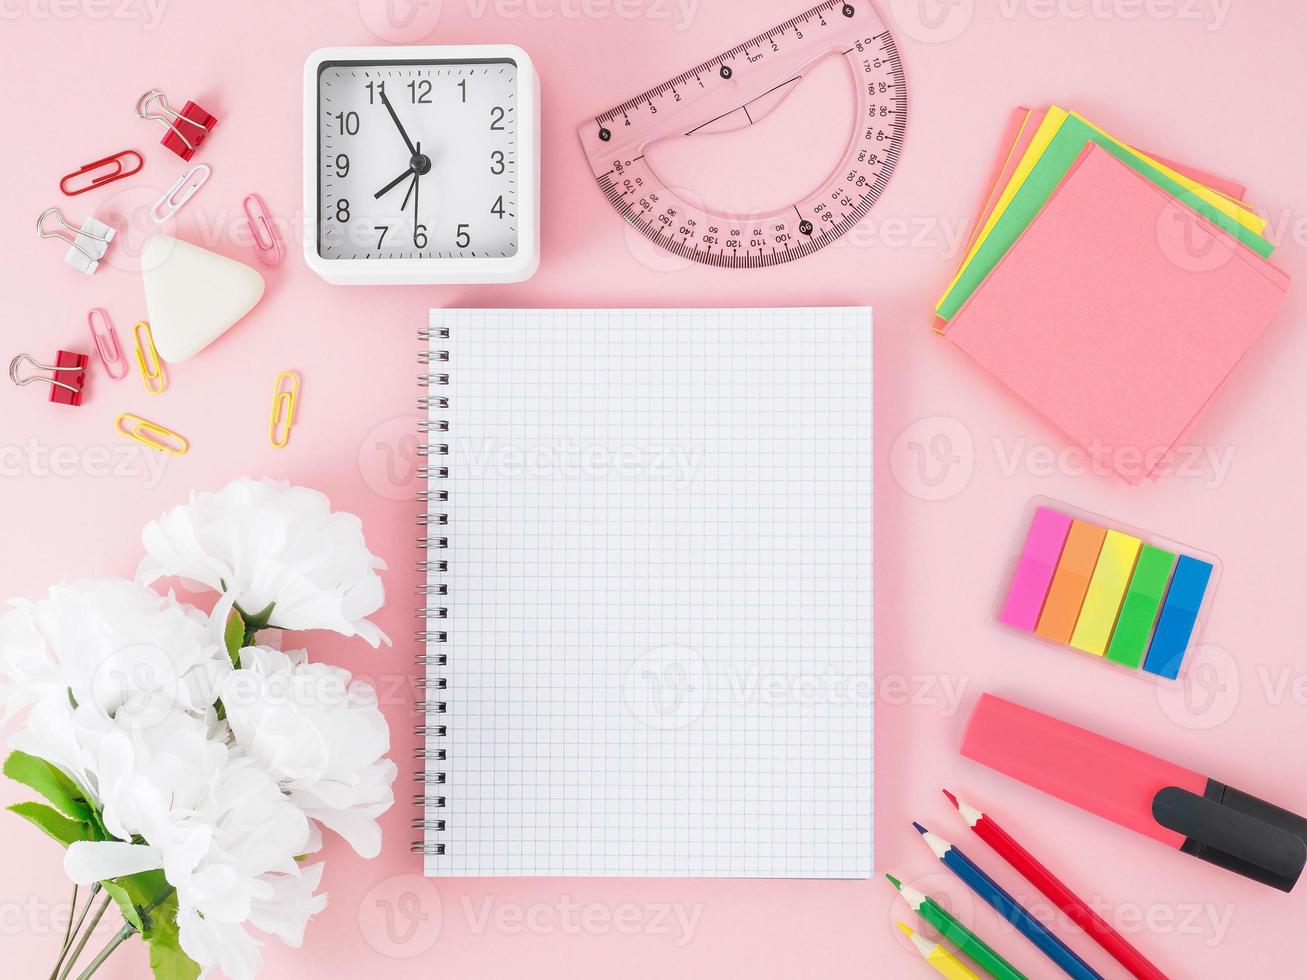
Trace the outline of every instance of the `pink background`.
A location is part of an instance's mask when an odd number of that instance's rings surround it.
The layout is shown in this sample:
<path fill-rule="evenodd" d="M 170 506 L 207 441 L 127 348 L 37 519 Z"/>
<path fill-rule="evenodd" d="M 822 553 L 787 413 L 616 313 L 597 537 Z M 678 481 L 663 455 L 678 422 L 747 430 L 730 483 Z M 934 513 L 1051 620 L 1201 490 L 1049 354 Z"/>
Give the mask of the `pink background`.
<path fill-rule="evenodd" d="M 268 475 L 318 487 L 364 519 L 370 545 L 390 563 L 382 625 L 400 642 L 382 653 L 329 636 L 311 638 L 315 653 L 377 680 L 394 732 L 394 758 L 409 769 L 413 607 L 415 332 L 430 305 L 875 305 L 878 529 L 877 865 L 943 894 L 1031 976 L 1050 976 L 1048 963 L 943 875 L 908 823 L 917 818 L 959 843 L 1039 911 L 1049 908 L 964 829 L 938 792 L 946 784 L 990 809 L 1173 976 L 1296 973 L 1302 902 L 1160 848 L 961 760 L 955 752 L 967 711 L 989 689 L 1086 723 L 1303 812 L 1307 807 L 1301 755 L 1307 680 L 1301 655 L 1302 419 L 1307 416 L 1301 288 L 1290 300 L 1191 438 L 1205 462 L 1138 489 L 1088 471 L 1057 435 L 928 330 L 930 305 L 952 272 L 1009 107 L 1056 100 L 1130 141 L 1247 182 L 1250 199 L 1269 215 L 1279 263 L 1300 279 L 1307 273 L 1303 170 L 1307 138 L 1296 114 L 1307 13 L 1293 4 L 1110 0 L 886 1 L 906 62 L 913 111 L 902 166 L 870 218 L 835 248 L 786 266 L 750 273 L 683 266 L 628 234 L 594 187 L 573 131 L 585 117 L 798 11 L 800 3 L 636 0 L 450 0 L 420 8 L 406 31 L 387 26 L 385 1 L 166 3 L 156 23 L 141 0 L 3 0 L 0 124 L 8 148 L 1 193 L 5 355 L 86 346 L 85 311 L 104 305 L 124 335 L 144 313 L 140 283 L 129 267 L 141 225 L 93 279 L 61 265 L 62 246 L 33 238 L 32 222 L 43 207 L 130 214 L 182 169 L 131 107 L 147 87 L 202 102 L 221 122 L 202 154 L 215 176 L 177 222 L 181 237 L 254 262 L 239 226 L 241 197 L 256 190 L 291 228 L 301 218 L 300 67 L 315 47 L 399 39 L 457 43 L 516 41 L 536 58 L 543 90 L 543 264 L 532 282 L 506 287 L 347 289 L 321 283 L 295 254 L 268 275 L 268 294 L 254 313 L 208 353 L 171 370 L 172 387 L 156 400 L 132 377 L 117 384 L 99 375 L 80 410 L 47 405 L 44 390 L 0 385 L 1 595 L 34 595 L 62 577 L 132 573 L 142 523 L 196 488 L 215 488 L 237 474 Z M 364 863 L 334 840 L 326 849 L 331 907 L 311 925 L 303 951 L 269 944 L 265 977 L 691 977 L 928 977 L 891 925 L 906 913 L 884 881 L 418 880 L 408 782 L 385 822 L 383 857 Z M 1188 685 L 1166 688 L 996 630 L 986 623 L 1029 496 L 1042 493 L 1218 554 L 1225 570 Z M 0 835 L 0 934 L 10 975 L 45 975 L 61 933 L 68 895 L 55 846 L 13 817 Z M 132 145 L 148 156 L 142 176 L 69 201 L 56 192 L 57 178 L 87 160 Z M 111 430 L 119 412 L 136 411 L 187 434 L 193 450 L 156 471 Z M 264 438 L 273 376 L 286 367 L 303 372 L 302 416 L 288 450 L 272 451 Z M 1103 953 L 1065 924 L 1058 930 L 1108 977 L 1124 976 Z M 142 949 L 117 953 L 105 977 L 141 976 Z"/>

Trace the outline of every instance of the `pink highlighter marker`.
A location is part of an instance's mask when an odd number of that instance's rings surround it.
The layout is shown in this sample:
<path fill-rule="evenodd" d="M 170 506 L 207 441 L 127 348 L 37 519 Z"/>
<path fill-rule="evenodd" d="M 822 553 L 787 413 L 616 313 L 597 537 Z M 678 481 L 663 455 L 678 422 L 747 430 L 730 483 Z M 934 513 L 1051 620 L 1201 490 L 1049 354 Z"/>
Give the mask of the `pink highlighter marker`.
<path fill-rule="evenodd" d="M 1251 796 L 1201 774 L 1001 698 L 984 693 L 974 709 L 960 749 L 963 755 L 1042 791 L 1186 853 L 1286 892 L 1291 891 L 1307 863 L 1307 819 Z"/>

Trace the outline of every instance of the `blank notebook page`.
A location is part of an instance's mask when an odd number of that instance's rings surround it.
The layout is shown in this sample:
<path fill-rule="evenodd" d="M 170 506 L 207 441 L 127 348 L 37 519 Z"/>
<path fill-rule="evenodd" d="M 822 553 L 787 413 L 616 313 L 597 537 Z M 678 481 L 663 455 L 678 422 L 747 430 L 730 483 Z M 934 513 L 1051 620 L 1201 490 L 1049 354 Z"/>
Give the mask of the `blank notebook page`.
<path fill-rule="evenodd" d="M 429 681 L 445 678 L 445 735 L 428 739 L 428 793 L 446 804 L 428 808 L 425 871 L 433 875 L 552 875 L 866 877 L 873 869 L 872 337 L 870 308 L 771 310 L 434 310 L 432 350 L 448 350 L 448 384 L 430 389 L 449 403 L 429 412 L 449 455 L 433 456 L 432 495 L 430 514 L 448 513 L 447 546 L 427 556 L 450 565 L 430 573 L 429 587 L 448 586 L 442 644 L 431 643 Z"/>

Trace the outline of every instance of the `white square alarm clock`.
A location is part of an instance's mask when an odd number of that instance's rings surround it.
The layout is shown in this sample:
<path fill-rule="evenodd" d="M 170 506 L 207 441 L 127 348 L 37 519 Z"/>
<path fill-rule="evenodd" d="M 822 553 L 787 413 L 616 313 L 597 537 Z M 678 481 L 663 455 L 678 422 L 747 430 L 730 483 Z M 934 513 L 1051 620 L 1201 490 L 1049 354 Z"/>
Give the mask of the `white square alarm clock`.
<path fill-rule="evenodd" d="M 513 45 L 344 47 L 317 50 L 306 61 L 304 80 L 304 206 L 309 226 L 304 237 L 307 264 L 327 281 L 339 284 L 435 284 L 516 282 L 530 278 L 539 264 L 539 86 L 534 66 L 525 51 Z"/>

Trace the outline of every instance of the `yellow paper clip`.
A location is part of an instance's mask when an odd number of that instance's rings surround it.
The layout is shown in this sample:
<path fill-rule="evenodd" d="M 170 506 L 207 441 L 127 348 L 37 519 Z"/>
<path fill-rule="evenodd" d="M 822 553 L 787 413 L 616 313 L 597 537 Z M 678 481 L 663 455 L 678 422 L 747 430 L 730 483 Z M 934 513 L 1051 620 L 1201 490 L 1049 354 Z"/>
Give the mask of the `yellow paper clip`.
<path fill-rule="evenodd" d="M 151 394 L 157 395 L 166 389 L 168 383 L 165 368 L 156 350 L 149 323 L 141 320 L 133 327 L 136 341 L 136 356 L 146 390 Z"/>
<path fill-rule="evenodd" d="M 115 427 L 119 433 L 126 436 L 151 448 L 177 455 L 184 454 L 189 450 L 189 443 L 183 436 L 162 426 L 130 413 L 124 413 L 115 420 Z M 124 422 L 129 424 L 131 428 L 124 428 Z"/>
<path fill-rule="evenodd" d="M 299 386 L 299 375 L 293 371 L 283 371 L 278 375 L 274 387 L 274 396 L 270 418 L 268 435 L 270 444 L 275 448 L 283 448 L 288 444 L 294 422 Z M 289 380 L 289 389 L 284 385 Z"/>

